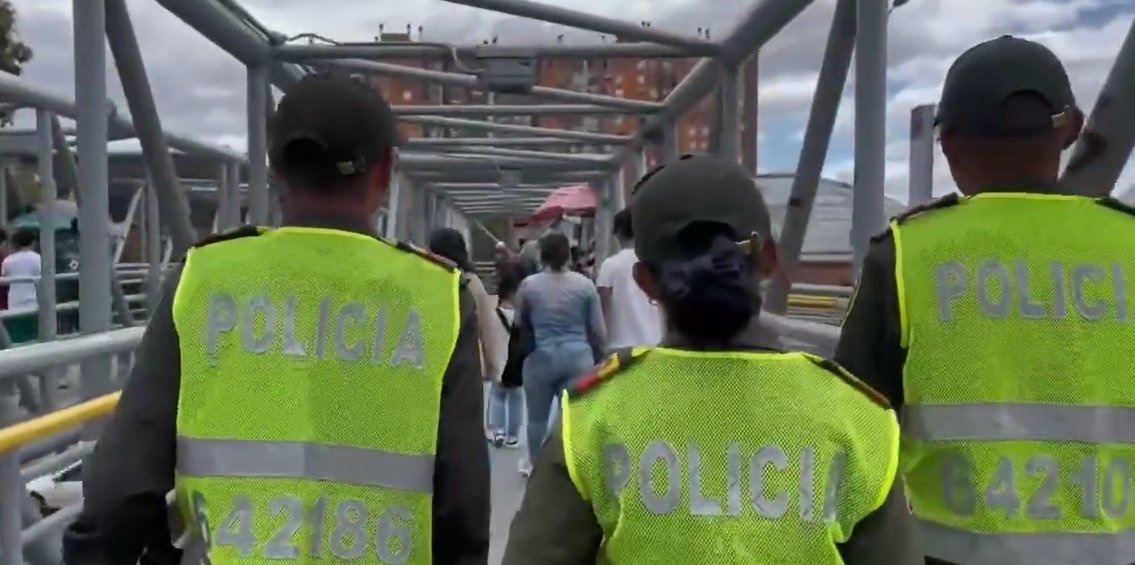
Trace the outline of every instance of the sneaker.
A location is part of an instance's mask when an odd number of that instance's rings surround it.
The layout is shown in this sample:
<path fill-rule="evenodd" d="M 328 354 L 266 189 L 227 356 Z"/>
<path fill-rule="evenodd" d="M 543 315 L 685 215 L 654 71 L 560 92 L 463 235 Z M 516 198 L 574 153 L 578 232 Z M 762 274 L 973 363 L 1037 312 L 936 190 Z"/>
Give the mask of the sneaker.
<path fill-rule="evenodd" d="M 506 441 L 505 435 L 501 433 L 497 433 L 493 435 L 492 444 L 497 448 L 502 448 Z"/>
<path fill-rule="evenodd" d="M 530 462 L 527 458 L 522 458 L 519 463 L 519 471 L 521 475 L 527 479 L 530 475 L 532 470 L 532 466 Z"/>
<path fill-rule="evenodd" d="M 507 437 L 504 441 L 504 446 L 510 449 L 515 449 L 519 448 L 520 444 L 518 437 Z"/>

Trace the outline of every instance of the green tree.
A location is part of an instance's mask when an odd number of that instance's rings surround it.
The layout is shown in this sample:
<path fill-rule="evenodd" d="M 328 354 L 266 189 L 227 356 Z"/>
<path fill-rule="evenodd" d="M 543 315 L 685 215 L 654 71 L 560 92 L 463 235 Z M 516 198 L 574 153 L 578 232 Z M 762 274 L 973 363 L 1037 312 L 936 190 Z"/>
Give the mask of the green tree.
<path fill-rule="evenodd" d="M 10 0 L 0 0 L 0 71 L 20 76 L 24 66 L 33 56 L 33 50 L 21 40 L 17 30 L 17 12 Z M 22 165 L 11 166 L 0 167 L 0 174 L 5 175 L 9 190 L 7 190 L 7 208 L 9 219 L 19 214 L 24 202 L 38 202 L 38 194 L 32 194 L 30 201 L 25 195 L 36 191 L 37 181 Z M 12 110 L 0 106 L 0 128 L 12 124 Z"/>
<path fill-rule="evenodd" d="M 0 0 L 0 70 L 15 75 L 21 74 L 23 67 L 33 56 L 33 50 L 22 41 L 16 29 L 17 19 L 17 13 L 10 0 Z M 0 126 L 5 126 L 10 124 L 12 120 L 11 110 L 0 110 Z"/>

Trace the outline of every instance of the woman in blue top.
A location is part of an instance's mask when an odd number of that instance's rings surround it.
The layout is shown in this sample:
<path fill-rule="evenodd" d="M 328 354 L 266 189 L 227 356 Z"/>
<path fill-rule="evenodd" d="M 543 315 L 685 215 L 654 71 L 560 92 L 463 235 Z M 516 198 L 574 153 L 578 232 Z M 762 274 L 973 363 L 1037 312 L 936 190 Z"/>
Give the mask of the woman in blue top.
<path fill-rule="evenodd" d="M 605 327 L 597 291 L 591 280 L 570 270 L 570 242 L 562 233 L 549 233 L 540 239 L 540 258 L 543 270 L 524 279 L 517 294 L 517 319 L 533 339 L 534 347 L 523 364 L 523 387 L 525 392 L 528 418 L 527 437 L 529 458 L 521 462 L 520 472 L 527 476 L 546 434 L 552 402 L 574 379 L 584 375 L 598 362 L 604 349 Z"/>

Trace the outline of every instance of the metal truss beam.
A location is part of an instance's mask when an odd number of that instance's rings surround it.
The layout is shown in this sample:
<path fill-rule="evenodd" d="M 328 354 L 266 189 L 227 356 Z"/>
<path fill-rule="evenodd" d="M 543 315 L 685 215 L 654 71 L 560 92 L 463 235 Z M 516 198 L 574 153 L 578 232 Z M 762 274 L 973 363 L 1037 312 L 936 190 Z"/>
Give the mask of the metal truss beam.
<path fill-rule="evenodd" d="M 523 0 L 445 0 L 451 3 L 489 10 L 521 17 L 531 18 L 557 24 L 613 35 L 619 40 L 648 42 L 679 47 L 696 56 L 714 56 L 720 51 L 718 45 L 705 39 L 681 35 L 654 28 L 647 27 L 555 6 Z"/>
<path fill-rule="evenodd" d="M 551 137 L 455 137 L 451 138 L 439 137 L 437 138 L 411 138 L 402 146 L 410 149 L 441 148 L 462 146 L 469 147 L 481 146 L 504 147 L 542 146 L 561 145 L 578 145 L 586 143 L 580 140 Z M 4 147 L 5 142 L 0 138 L 0 147 Z M 13 141 L 11 145 L 16 146 L 17 142 Z M 624 143 L 630 142 L 628 138 Z M 23 143 L 22 139 L 17 143 Z"/>
<path fill-rule="evenodd" d="M 357 45 L 281 45 L 275 48 L 273 55 L 277 60 L 295 63 L 312 63 L 319 60 L 356 58 L 370 60 L 407 59 L 451 59 L 455 53 L 460 57 L 479 58 L 506 57 L 534 57 L 588 59 L 619 58 L 689 58 L 692 54 L 684 49 L 650 43 L 545 44 L 541 45 L 491 45 L 453 46 L 437 43 L 406 43 L 382 42 L 373 44 Z"/>
<path fill-rule="evenodd" d="M 474 116 L 540 116 L 557 115 L 590 116 L 623 115 L 627 113 L 627 109 L 606 106 L 583 104 L 543 104 L 521 105 L 479 105 L 466 104 L 462 105 L 394 105 L 393 110 L 400 115 L 421 115 L 465 117 Z M 640 112 L 646 114 L 652 113 L 658 109 L 643 108 Z"/>
<path fill-rule="evenodd" d="M 742 64 L 746 59 L 778 33 L 791 21 L 810 5 L 813 0 L 765 0 L 755 4 L 738 22 L 721 44 L 721 52 L 716 59 L 704 59 L 697 64 L 663 101 L 664 110 L 648 119 L 640 129 L 638 138 L 647 133 L 661 130 L 687 112 L 713 90 L 724 69 Z M 620 161 L 630 157 L 634 147 L 629 146 L 619 153 Z"/>
<path fill-rule="evenodd" d="M 583 153 L 566 153 L 543 151 L 535 151 L 497 148 L 493 147 L 454 147 L 449 151 L 457 152 L 512 157 L 529 158 L 547 160 L 576 162 L 581 164 L 614 165 L 610 154 Z"/>
<path fill-rule="evenodd" d="M 62 116 L 74 119 L 77 113 L 74 101 L 38 87 L 15 75 L 0 71 L 0 100 L 15 103 L 22 106 L 38 108 Z M 163 133 L 169 146 L 188 152 L 211 156 L 222 159 L 237 159 L 243 161 L 244 155 L 226 147 L 211 144 L 167 131 Z M 136 136 L 131 117 L 117 111 L 113 104 L 107 100 L 106 105 L 111 128 L 128 134 L 132 137 Z"/>
<path fill-rule="evenodd" d="M 1130 102 L 1135 94 L 1135 21 L 1133 21 L 1089 118 L 1087 132 L 1081 136 L 1073 150 L 1073 156 L 1065 170 L 1063 179 L 1065 183 L 1093 196 L 1104 196 L 1116 189 L 1123 191 L 1129 188 L 1115 186 L 1135 147 L 1135 109 Z"/>
<path fill-rule="evenodd" d="M 165 9 L 196 30 L 213 43 L 246 65 L 251 66 L 270 63 L 269 70 L 272 83 L 283 90 L 304 76 L 305 71 L 297 65 L 276 62 L 271 60 L 271 43 L 279 38 L 266 37 L 242 21 L 221 3 L 214 0 L 157 0 Z"/>
<path fill-rule="evenodd" d="M 486 165 L 473 169 L 441 170 L 422 168 L 406 172 L 408 177 L 414 182 L 499 182 L 503 168 Z M 561 185 L 576 184 L 590 181 L 605 175 L 606 172 L 572 170 L 552 171 L 536 169 L 516 169 L 520 174 L 519 183 L 557 183 Z"/>
<path fill-rule="evenodd" d="M 557 183 L 532 183 L 520 184 L 504 189 L 499 183 L 457 182 L 439 182 L 428 185 L 432 188 L 445 191 L 476 190 L 517 191 L 515 190 L 544 190 L 553 189 L 559 186 Z"/>
<path fill-rule="evenodd" d="M 457 129 L 473 129 L 485 131 L 489 131 L 582 140 L 594 143 L 609 144 L 624 144 L 629 142 L 631 137 L 620 135 L 586 132 L 573 130 L 517 125 L 465 119 L 428 116 L 405 116 L 400 119 L 406 122 Z"/>
<path fill-rule="evenodd" d="M 468 171 L 500 174 L 501 169 L 508 169 L 554 171 L 568 171 L 595 170 L 602 165 L 593 164 L 544 160 L 483 155 L 471 155 L 459 154 L 441 155 L 425 153 L 404 153 L 399 154 L 399 165 L 403 171 L 412 171 L 416 169 L 424 169 L 431 172 L 447 170 L 452 171 Z"/>
<path fill-rule="evenodd" d="M 444 72 L 415 67 L 355 59 L 322 61 L 322 65 L 346 70 L 378 74 L 410 77 L 434 83 L 474 88 L 483 87 L 476 76 L 469 74 Z M 588 104 L 603 105 L 635 111 L 649 110 L 654 111 L 661 109 L 661 104 L 654 102 L 636 100 L 542 86 L 533 86 L 529 93 L 534 95 Z"/>

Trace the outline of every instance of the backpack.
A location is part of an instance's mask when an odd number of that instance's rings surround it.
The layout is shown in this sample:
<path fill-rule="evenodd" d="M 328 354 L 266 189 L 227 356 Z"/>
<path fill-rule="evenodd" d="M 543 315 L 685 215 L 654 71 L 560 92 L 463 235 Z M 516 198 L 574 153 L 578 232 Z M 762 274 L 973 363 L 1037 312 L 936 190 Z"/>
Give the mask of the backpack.
<path fill-rule="evenodd" d="M 508 344 L 507 359 L 501 375 L 501 385 L 507 388 L 514 388 L 522 386 L 523 381 L 522 370 L 523 363 L 528 352 L 522 332 L 518 325 L 509 321 L 502 310 L 498 307 L 496 313 L 499 320 L 505 328 L 509 335 Z"/>

